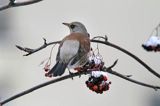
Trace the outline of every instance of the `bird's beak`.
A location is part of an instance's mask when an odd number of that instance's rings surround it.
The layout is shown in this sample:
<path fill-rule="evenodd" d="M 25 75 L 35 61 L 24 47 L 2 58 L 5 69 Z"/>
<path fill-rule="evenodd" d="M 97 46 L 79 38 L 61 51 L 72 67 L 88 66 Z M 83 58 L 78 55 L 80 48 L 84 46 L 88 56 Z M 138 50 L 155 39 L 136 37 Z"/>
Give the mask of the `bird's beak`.
<path fill-rule="evenodd" d="M 69 27 L 70 25 L 70 23 L 61 23 Z"/>

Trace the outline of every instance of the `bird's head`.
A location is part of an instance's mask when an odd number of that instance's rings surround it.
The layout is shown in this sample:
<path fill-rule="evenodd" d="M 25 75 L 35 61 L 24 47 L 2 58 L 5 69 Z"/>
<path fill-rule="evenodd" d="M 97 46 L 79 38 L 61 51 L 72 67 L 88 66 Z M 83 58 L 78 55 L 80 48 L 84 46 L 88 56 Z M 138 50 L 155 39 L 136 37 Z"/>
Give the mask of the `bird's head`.
<path fill-rule="evenodd" d="M 62 23 L 65 25 L 69 27 L 70 31 L 70 33 L 77 32 L 77 33 L 81 33 L 88 34 L 87 30 L 83 24 L 79 22 L 72 22 L 70 23 Z"/>

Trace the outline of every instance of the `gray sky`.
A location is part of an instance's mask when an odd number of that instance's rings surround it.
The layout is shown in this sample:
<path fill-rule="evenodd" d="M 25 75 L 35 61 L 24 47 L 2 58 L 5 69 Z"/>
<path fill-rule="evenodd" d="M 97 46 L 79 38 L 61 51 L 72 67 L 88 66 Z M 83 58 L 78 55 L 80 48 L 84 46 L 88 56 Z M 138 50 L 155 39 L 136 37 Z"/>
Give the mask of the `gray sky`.
<path fill-rule="evenodd" d="M 0 12 L 0 26 L 5 28 L 5 30 L 1 31 L 0 54 L 0 92 L 2 100 L 10 96 L 43 82 L 52 80 L 44 76 L 43 66 L 39 66 L 40 62 L 47 58 L 49 55 L 51 47 L 49 47 L 37 53 L 27 57 L 22 57 L 23 53 L 15 48 L 15 44 L 35 48 L 41 45 L 43 42 L 42 38 L 45 37 L 49 43 L 49 41 L 53 41 L 60 40 L 69 33 L 69 29 L 60 23 L 65 22 L 79 21 L 83 23 L 92 37 L 97 36 L 102 36 L 107 35 L 110 41 L 130 51 L 139 57 L 160 74 L 159 62 L 160 58 L 159 53 L 148 53 L 141 48 L 141 44 L 147 40 L 155 26 L 157 26 L 160 21 L 160 16 L 159 12 L 160 8 L 160 0 L 93 0 L 78 0 L 80 1 L 72 0 L 69 1 L 65 0 L 46 0 L 33 5 L 22 7 L 14 8 L 3 11 Z M 84 85 L 88 77 L 84 76 L 80 78 L 74 78 L 74 80 L 69 79 L 62 82 L 51 85 L 36 91 L 28 95 L 22 97 L 7 104 L 6 106 L 52 106 L 50 105 L 59 106 L 95 106 L 99 105 L 122 106 L 158 106 L 151 103 L 154 101 L 160 101 L 160 91 L 155 92 L 154 90 L 142 87 L 131 83 L 112 75 L 108 75 L 112 83 L 109 91 L 101 95 L 95 93 L 91 91 Z M 160 80 L 152 75 L 142 66 L 130 57 L 119 51 L 107 46 L 100 45 L 100 51 L 103 56 L 106 66 L 111 65 L 116 59 L 120 59 L 114 70 L 124 74 L 131 74 L 136 79 L 151 84 L 156 84 L 160 86 Z M 53 52 L 53 57 L 52 63 L 54 66 L 57 49 L 57 45 Z M 67 70 L 65 74 L 68 74 Z M 95 47 L 94 43 L 92 46 Z"/>

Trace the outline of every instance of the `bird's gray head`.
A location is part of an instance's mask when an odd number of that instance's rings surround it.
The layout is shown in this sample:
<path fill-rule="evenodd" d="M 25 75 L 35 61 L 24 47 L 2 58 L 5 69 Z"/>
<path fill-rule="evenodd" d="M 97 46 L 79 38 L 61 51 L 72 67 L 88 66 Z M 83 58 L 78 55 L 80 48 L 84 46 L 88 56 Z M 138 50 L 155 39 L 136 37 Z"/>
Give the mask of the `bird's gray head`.
<path fill-rule="evenodd" d="M 79 22 L 74 22 L 70 23 L 62 23 L 65 25 L 69 27 L 70 31 L 70 33 L 77 32 L 81 33 L 88 34 L 87 30 L 83 24 Z"/>

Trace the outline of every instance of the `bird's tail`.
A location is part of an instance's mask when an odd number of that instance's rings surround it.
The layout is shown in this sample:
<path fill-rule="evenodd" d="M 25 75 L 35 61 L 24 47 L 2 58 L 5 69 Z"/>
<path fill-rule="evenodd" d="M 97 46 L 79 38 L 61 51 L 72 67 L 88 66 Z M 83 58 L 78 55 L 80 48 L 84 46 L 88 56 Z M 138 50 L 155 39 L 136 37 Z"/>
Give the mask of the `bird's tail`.
<path fill-rule="evenodd" d="M 57 61 L 57 62 L 53 68 L 49 71 L 49 74 L 53 74 L 53 76 L 60 76 L 64 73 L 67 66 L 67 65 L 62 62 L 61 63 Z"/>

